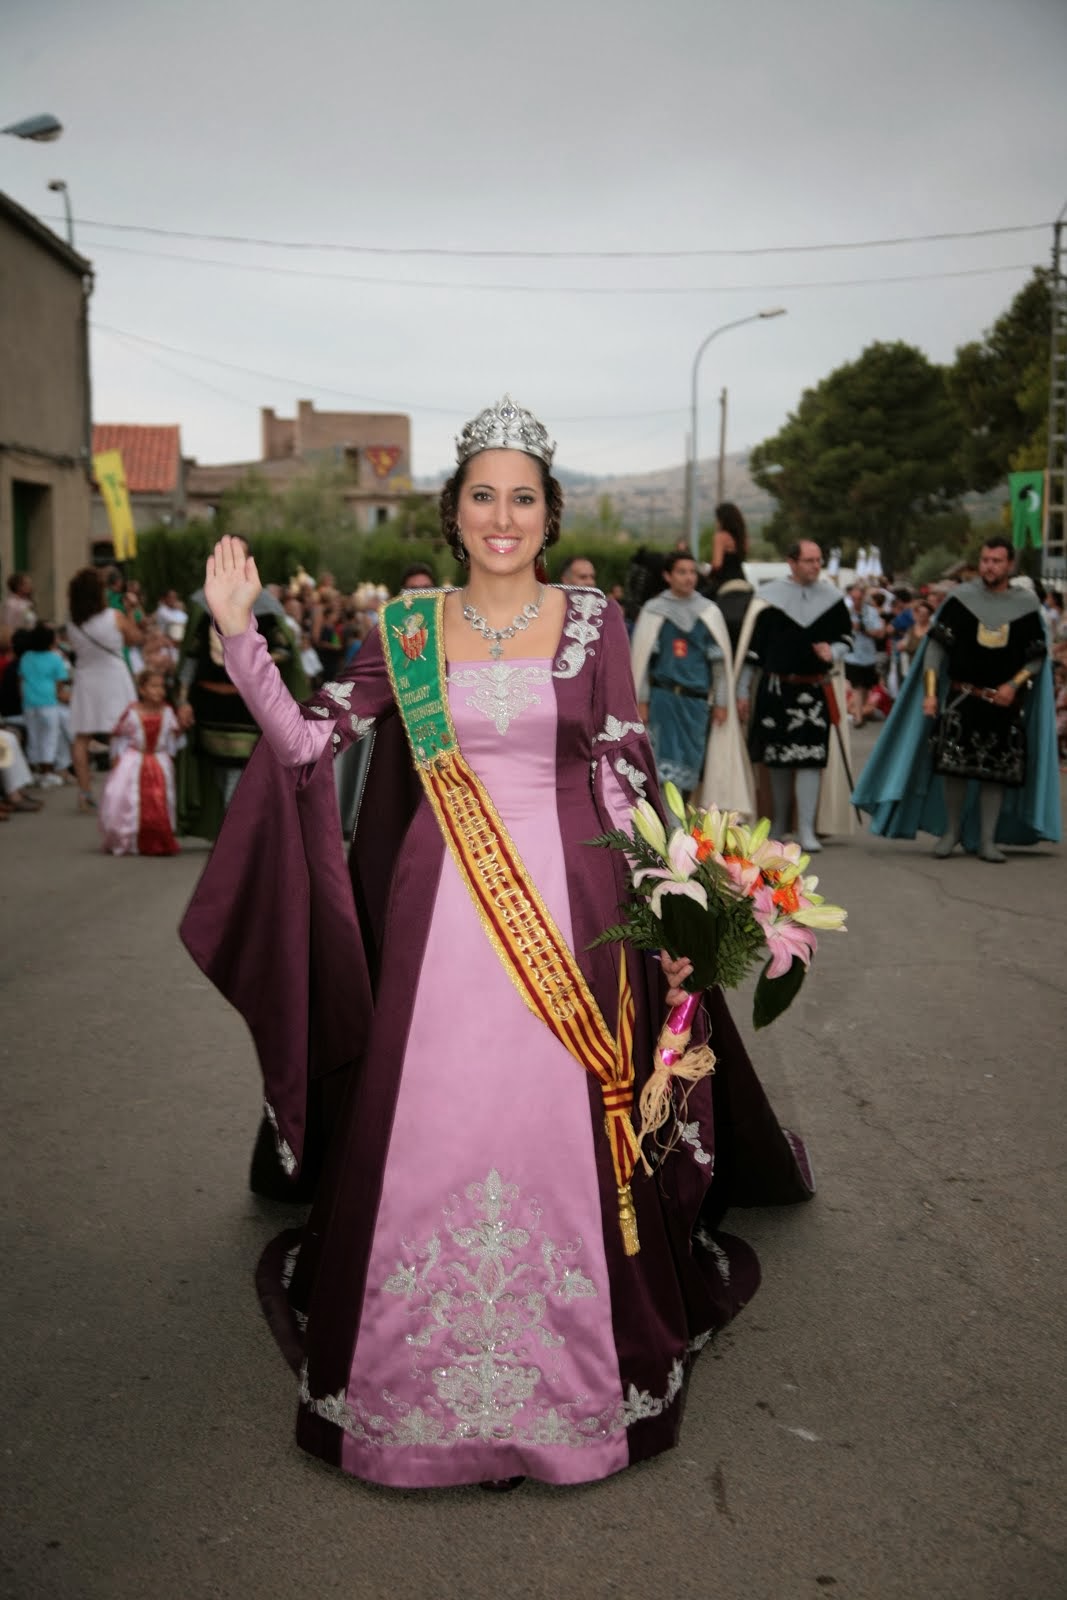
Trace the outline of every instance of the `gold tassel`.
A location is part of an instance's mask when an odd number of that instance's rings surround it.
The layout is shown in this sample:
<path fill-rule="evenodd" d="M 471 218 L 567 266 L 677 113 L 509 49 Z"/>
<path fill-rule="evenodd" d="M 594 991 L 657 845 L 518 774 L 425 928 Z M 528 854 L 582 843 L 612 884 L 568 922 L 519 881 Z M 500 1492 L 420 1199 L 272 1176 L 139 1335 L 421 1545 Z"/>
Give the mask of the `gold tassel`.
<path fill-rule="evenodd" d="M 640 1249 L 637 1228 L 637 1219 L 631 1190 L 629 1184 L 618 1186 L 620 1228 L 622 1235 L 625 1254 L 629 1256 L 637 1255 Z"/>

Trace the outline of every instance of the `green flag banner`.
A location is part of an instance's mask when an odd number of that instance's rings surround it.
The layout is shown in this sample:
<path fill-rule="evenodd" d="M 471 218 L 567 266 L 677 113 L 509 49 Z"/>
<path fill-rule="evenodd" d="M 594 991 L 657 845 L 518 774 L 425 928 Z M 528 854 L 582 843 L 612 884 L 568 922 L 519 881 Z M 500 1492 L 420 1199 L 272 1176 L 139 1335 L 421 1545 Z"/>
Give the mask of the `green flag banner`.
<path fill-rule="evenodd" d="M 1011 473 L 1009 477 L 1009 487 L 1012 521 L 1012 536 L 1014 548 L 1021 550 L 1029 544 L 1036 548 L 1041 548 L 1045 474 L 1042 470 Z"/>

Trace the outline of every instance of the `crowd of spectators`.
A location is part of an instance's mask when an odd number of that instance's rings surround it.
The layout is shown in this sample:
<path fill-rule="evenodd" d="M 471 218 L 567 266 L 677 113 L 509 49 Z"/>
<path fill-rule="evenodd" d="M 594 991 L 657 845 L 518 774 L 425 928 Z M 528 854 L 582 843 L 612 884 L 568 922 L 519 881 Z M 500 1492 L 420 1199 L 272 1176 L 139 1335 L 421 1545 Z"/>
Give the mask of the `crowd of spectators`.
<path fill-rule="evenodd" d="M 16 572 L 9 577 L 0 611 L 0 822 L 43 809 L 42 791 L 74 785 L 69 710 L 72 676 L 76 669 L 65 627 L 38 620 L 30 576 Z M 867 580 L 851 584 L 845 596 L 853 621 L 854 644 L 844 666 L 849 684 L 849 715 L 855 727 L 886 717 L 936 610 L 952 585 L 947 582 L 919 589 Z M 286 586 L 270 586 L 284 610 L 310 684 L 316 688 L 350 664 L 373 628 L 390 593 L 385 585 L 363 582 L 348 594 L 340 590 L 329 570 L 313 577 L 299 568 Z M 106 604 L 122 613 L 134 626 L 123 652 L 134 676 L 147 668 L 164 675 L 172 704 L 179 701 L 178 667 L 187 614 L 184 598 L 171 588 L 150 608 L 136 580 L 126 580 L 114 566 L 103 573 Z M 1061 593 L 1039 590 L 1048 626 L 1054 673 L 1060 760 L 1067 760 L 1067 626 Z M 416 562 L 401 575 L 401 589 L 433 588 L 438 580 L 430 566 Z M 108 745 L 96 739 L 88 750 L 99 766 L 107 766 Z M 564 581 L 595 581 L 591 562 L 578 574 L 564 573 Z"/>

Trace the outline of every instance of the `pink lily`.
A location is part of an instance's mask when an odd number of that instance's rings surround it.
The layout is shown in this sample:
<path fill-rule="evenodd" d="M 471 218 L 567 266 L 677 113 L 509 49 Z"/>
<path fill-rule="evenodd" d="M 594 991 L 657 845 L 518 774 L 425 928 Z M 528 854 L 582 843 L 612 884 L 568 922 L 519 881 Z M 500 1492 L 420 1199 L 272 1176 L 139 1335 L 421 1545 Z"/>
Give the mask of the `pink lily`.
<path fill-rule="evenodd" d="M 784 975 L 790 968 L 795 955 L 808 967 L 817 946 L 815 934 L 789 917 L 780 917 L 770 889 L 764 888 L 757 891 L 753 898 L 754 913 L 764 933 L 770 955 L 767 977 L 773 979 Z"/>

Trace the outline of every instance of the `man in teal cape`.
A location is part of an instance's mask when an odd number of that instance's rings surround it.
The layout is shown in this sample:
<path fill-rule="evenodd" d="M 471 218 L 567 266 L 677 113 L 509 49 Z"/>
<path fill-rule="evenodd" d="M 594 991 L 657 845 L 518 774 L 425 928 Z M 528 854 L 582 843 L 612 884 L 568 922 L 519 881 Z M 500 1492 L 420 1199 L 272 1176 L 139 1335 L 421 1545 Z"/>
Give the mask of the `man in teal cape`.
<path fill-rule="evenodd" d="M 947 857 L 956 843 L 990 861 L 1003 860 L 998 844 L 1027 845 L 1061 838 L 1059 781 L 1052 674 L 1042 631 L 1035 627 L 1033 613 L 1041 614 L 1035 595 L 1025 588 L 991 587 L 981 578 L 957 588 L 942 605 L 908 672 L 904 686 L 852 797 L 855 805 L 871 815 L 871 832 L 893 838 L 913 838 L 919 830 L 940 836 L 936 853 Z M 1013 780 L 1001 781 L 1009 755 L 984 729 L 969 730 L 965 713 L 982 715 L 999 708 L 994 687 L 976 683 L 980 658 L 999 655 L 1014 631 L 1027 634 L 1022 667 L 1016 676 L 1018 704 L 1005 707 L 1019 766 Z M 932 719 L 932 686 L 942 715 L 938 726 Z M 992 678 L 1003 676 L 990 659 Z M 1008 544 L 996 539 L 985 550 Z M 925 682 L 933 670 L 937 687 Z"/>

